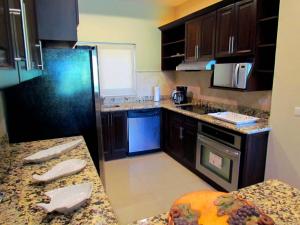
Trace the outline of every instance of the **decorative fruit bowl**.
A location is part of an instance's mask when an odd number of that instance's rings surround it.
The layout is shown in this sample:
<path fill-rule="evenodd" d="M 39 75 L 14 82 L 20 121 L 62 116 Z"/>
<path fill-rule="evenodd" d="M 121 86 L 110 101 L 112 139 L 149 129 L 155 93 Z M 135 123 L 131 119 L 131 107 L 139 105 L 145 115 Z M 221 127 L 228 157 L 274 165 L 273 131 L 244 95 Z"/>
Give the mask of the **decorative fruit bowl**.
<path fill-rule="evenodd" d="M 169 214 L 168 225 L 275 225 L 274 221 L 260 210 L 252 203 L 241 198 L 237 195 L 211 191 L 202 191 L 200 192 L 195 192 L 185 195 L 174 202 Z"/>

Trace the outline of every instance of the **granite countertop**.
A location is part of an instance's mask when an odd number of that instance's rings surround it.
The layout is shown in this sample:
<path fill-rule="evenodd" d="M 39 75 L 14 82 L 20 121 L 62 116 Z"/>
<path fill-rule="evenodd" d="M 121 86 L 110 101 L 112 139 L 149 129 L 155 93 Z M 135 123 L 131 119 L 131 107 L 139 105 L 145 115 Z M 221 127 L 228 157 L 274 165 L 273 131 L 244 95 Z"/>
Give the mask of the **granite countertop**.
<path fill-rule="evenodd" d="M 240 195 L 244 198 L 252 202 L 267 214 L 274 220 L 276 225 L 300 225 L 300 190 L 294 188 L 289 185 L 284 183 L 277 180 L 271 180 L 245 188 L 233 193 L 236 193 Z M 128 225 L 167 225 L 168 213 L 164 213 L 153 217 L 137 221 Z"/>
<path fill-rule="evenodd" d="M 108 106 L 100 108 L 102 112 L 124 111 L 141 109 L 160 108 L 164 108 L 190 117 L 209 123 L 233 130 L 243 134 L 252 134 L 269 131 L 271 130 L 267 119 L 262 119 L 252 125 L 237 126 L 214 118 L 208 115 L 202 115 L 192 112 L 187 111 L 179 108 L 172 101 L 168 100 L 158 102 L 148 101 L 137 103 L 125 103 L 119 104 L 118 103 L 119 107 L 110 107 Z"/>
<path fill-rule="evenodd" d="M 29 224 L 33 225 L 48 224 L 86 224 L 109 225 L 117 225 L 118 223 L 105 191 L 89 153 L 86 145 L 82 137 L 69 137 L 56 139 L 15 144 L 9 146 L 11 160 L 10 161 L 10 168 L 5 167 L 6 175 L 3 173 L 0 185 L 0 191 L 5 193 L 4 201 L 0 205 L 0 224 Z M 68 215 L 64 215 L 57 213 L 53 213 L 47 214 L 36 206 L 37 203 L 44 202 L 47 198 L 42 194 L 53 189 L 75 184 L 78 184 L 90 181 L 93 185 L 93 190 L 91 198 L 83 207 Z M 42 174 L 59 162 L 72 158 L 83 159 L 87 160 L 87 165 L 85 169 L 79 173 L 74 175 L 58 179 L 47 184 L 32 184 L 32 175 L 35 173 Z M 25 157 L 33 153 L 50 147 L 78 139 L 82 139 L 82 143 L 74 149 L 59 157 L 39 164 L 31 164 L 23 165 L 21 160 Z"/>

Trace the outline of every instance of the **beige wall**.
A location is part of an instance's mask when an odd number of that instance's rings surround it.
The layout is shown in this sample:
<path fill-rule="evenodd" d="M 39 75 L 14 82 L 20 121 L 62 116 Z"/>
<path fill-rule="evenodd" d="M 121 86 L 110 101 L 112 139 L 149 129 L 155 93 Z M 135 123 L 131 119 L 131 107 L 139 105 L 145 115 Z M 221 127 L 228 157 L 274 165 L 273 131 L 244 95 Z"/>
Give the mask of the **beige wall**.
<path fill-rule="evenodd" d="M 160 71 L 161 65 L 161 33 L 158 28 L 160 17 L 166 10 L 163 6 L 155 3 L 155 1 L 141 1 L 105 0 L 79 0 L 80 22 L 78 30 L 78 37 L 79 41 L 109 42 L 118 43 L 131 43 L 136 44 L 137 49 L 136 58 L 137 71 Z"/>
<path fill-rule="evenodd" d="M 6 125 L 4 113 L 4 108 L 3 95 L 1 91 L 0 93 L 0 138 L 6 134 Z"/>
<path fill-rule="evenodd" d="M 176 72 L 176 85 L 181 85 L 188 86 L 189 94 L 192 94 L 194 98 L 200 98 L 216 102 L 233 105 L 240 105 L 263 110 L 269 111 L 271 106 L 271 91 L 249 92 L 244 92 L 214 89 L 209 88 L 211 76 L 211 72 L 200 71 L 202 72 Z"/>
<path fill-rule="evenodd" d="M 171 95 L 171 92 L 175 87 L 176 78 L 172 72 L 167 73 L 163 72 L 138 72 L 137 75 L 137 95 L 140 96 L 153 96 L 154 91 L 153 88 L 154 86 L 159 85 L 160 87 L 160 93 L 165 96 L 167 95 Z"/>
<path fill-rule="evenodd" d="M 132 43 L 136 44 L 137 90 L 138 96 L 149 96 L 153 95 L 153 86 L 159 84 L 161 87 L 161 93 L 165 95 L 170 93 L 174 86 L 173 78 L 169 74 L 161 72 L 161 33 L 158 27 L 161 15 L 165 15 L 170 12 L 167 8 L 156 1 L 142 1 L 106 0 L 79 0 L 80 22 L 78 32 L 79 40 L 84 41 L 122 43 Z"/>
<path fill-rule="evenodd" d="M 279 27 L 277 43 L 276 63 L 274 84 L 272 100 L 271 115 L 270 121 L 272 128 L 269 145 L 267 161 L 266 178 L 277 178 L 294 185 L 300 188 L 300 138 L 299 134 L 300 126 L 300 117 L 294 117 L 294 106 L 300 106 L 300 81 L 299 66 L 300 58 L 299 54 L 300 50 L 300 0 L 285 0 L 280 2 L 280 8 Z"/>

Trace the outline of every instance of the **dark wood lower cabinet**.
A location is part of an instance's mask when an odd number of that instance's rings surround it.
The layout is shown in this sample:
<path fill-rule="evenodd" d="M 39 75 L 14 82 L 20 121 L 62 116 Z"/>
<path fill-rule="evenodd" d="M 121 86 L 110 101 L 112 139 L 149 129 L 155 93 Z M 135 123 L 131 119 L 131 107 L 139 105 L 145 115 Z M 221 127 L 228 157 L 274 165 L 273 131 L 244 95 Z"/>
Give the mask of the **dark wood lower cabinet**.
<path fill-rule="evenodd" d="M 121 111 L 119 112 L 101 113 L 102 124 L 103 142 L 104 154 L 105 160 L 109 160 L 121 158 L 126 157 L 128 152 L 128 138 L 127 119 L 127 111 Z"/>
<path fill-rule="evenodd" d="M 182 123 L 181 121 L 182 117 L 177 115 L 173 114 L 170 119 L 171 119 L 170 128 L 169 133 L 170 131 L 169 139 L 168 141 L 170 149 L 174 155 L 175 155 L 180 158 L 183 156 L 182 141 Z"/>
<path fill-rule="evenodd" d="M 178 114 L 173 112 L 165 111 L 164 120 L 165 118 L 164 125 L 165 135 L 164 147 L 165 151 L 180 161 L 184 161 L 187 165 L 191 167 L 195 167 L 196 150 L 197 136 L 197 122 L 195 119 Z"/>
<path fill-rule="evenodd" d="M 244 148 L 242 154 L 242 161 L 240 171 L 240 175 L 241 179 L 239 181 L 239 188 L 245 187 L 260 182 L 264 181 L 265 171 L 265 166 L 267 151 L 269 132 L 264 132 L 262 133 L 254 134 L 250 135 L 246 135 L 244 143 Z"/>
<path fill-rule="evenodd" d="M 220 191 L 224 191 L 224 189 L 208 178 L 207 174 L 203 174 L 196 170 L 196 156 L 197 144 L 198 126 L 199 120 L 192 118 L 163 108 L 162 113 L 162 143 L 164 151 L 184 166 Z M 239 183 L 238 187 L 241 188 L 264 181 L 265 164 L 267 149 L 268 137 L 269 133 L 267 132 L 246 135 L 221 127 L 211 124 L 207 124 L 212 128 L 242 137 L 241 138 L 241 156 L 239 172 Z M 128 155 L 128 134 L 127 111 L 119 111 L 117 112 L 101 113 L 103 138 L 103 143 L 105 160 L 109 160 L 123 158 Z M 202 124 L 206 124 L 205 122 L 201 122 Z"/>
<path fill-rule="evenodd" d="M 165 109 L 163 113 L 164 145 L 164 151 L 177 161 L 200 177 L 218 190 L 225 191 L 223 188 L 208 178 L 207 174 L 203 174 L 196 170 L 196 160 L 197 138 L 198 120 L 188 117 L 182 115 Z M 265 166 L 269 131 L 256 134 L 251 134 L 249 135 L 243 134 L 217 126 L 209 124 L 209 126 L 237 135 L 241 136 L 241 154 L 239 178 L 239 183 L 238 188 L 242 188 L 254 184 L 264 181 Z"/>
<path fill-rule="evenodd" d="M 192 167 L 195 167 L 196 160 L 196 153 L 197 133 L 197 123 L 196 121 L 189 119 L 185 121 L 184 126 L 182 143 L 183 153 L 183 160 L 185 160 L 187 164 L 188 164 Z M 193 121 L 193 124 L 188 123 L 191 122 Z"/>

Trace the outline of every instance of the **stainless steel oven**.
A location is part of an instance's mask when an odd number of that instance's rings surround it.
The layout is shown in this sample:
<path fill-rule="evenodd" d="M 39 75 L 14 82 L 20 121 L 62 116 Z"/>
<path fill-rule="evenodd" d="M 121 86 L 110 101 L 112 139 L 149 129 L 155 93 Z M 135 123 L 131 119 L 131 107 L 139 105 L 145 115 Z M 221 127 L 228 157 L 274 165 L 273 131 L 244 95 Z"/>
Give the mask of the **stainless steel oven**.
<path fill-rule="evenodd" d="M 211 180 L 223 188 L 228 191 L 233 191 L 238 189 L 239 171 L 241 154 L 240 150 L 241 146 L 241 136 L 234 134 L 212 126 L 201 123 L 199 123 L 199 130 L 197 146 L 196 159 L 196 169 Z"/>

